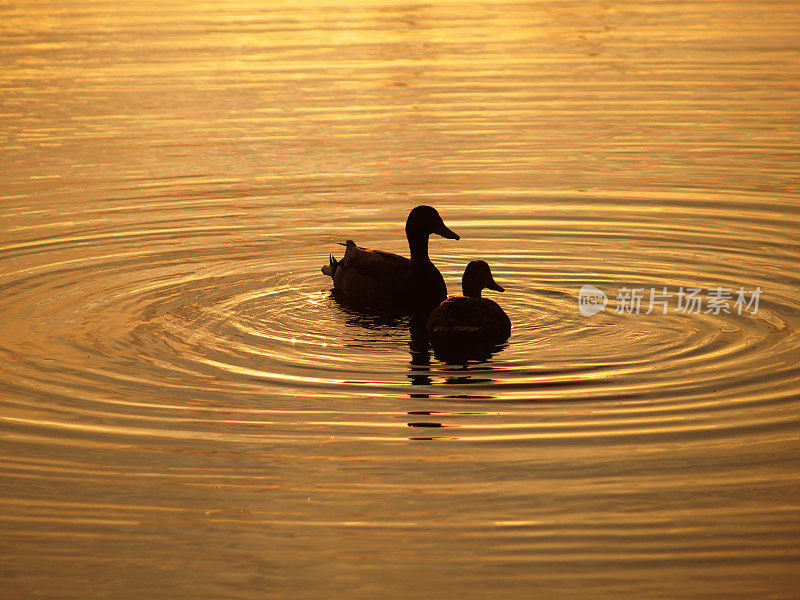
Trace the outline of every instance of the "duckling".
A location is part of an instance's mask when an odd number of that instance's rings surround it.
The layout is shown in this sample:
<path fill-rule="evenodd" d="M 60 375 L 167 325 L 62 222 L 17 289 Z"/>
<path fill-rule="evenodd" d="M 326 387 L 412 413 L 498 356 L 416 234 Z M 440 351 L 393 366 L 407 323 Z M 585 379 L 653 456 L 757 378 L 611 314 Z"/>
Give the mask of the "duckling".
<path fill-rule="evenodd" d="M 414 208 L 408 216 L 405 229 L 410 251 L 410 259 L 385 251 L 368 249 L 357 246 L 353 240 L 347 240 L 344 256 L 340 261 L 330 254 L 329 264 L 322 267 L 322 273 L 333 278 L 334 290 L 343 300 L 360 305 L 376 307 L 394 307 L 411 314 L 426 314 L 447 297 L 447 291 L 443 277 L 428 257 L 428 238 L 433 233 L 448 239 L 460 240 L 460 236 L 447 227 L 436 209 L 422 205 Z"/>
<path fill-rule="evenodd" d="M 462 278 L 463 296 L 450 296 L 432 311 L 427 322 L 427 328 L 429 339 L 433 345 L 466 345 L 496 345 L 506 341 L 510 335 L 512 321 L 497 303 L 490 299 L 481 297 L 481 289 L 488 288 L 502 293 L 505 289 L 494 281 L 489 265 L 484 260 L 473 260 L 467 265 Z"/>

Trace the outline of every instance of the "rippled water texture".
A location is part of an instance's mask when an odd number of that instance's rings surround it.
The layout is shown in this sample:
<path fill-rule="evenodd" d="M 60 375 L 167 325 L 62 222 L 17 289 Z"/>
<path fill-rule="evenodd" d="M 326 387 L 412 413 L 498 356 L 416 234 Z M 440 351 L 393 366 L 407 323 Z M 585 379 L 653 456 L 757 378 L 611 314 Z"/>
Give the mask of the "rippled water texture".
<path fill-rule="evenodd" d="M 21 2 L 0 5 L 0 399 L 0 501 L 2 598 L 490 598 L 797 598 L 799 561 L 800 205 L 798 198 L 800 7 L 797 2 L 431 2 L 76 2 Z M 426 351 L 410 351 L 408 322 L 355 313 L 335 302 L 320 268 L 342 240 L 407 254 L 402 225 L 411 206 L 433 204 L 462 241 L 431 239 L 431 254 L 454 294 L 468 259 L 485 258 L 506 293 L 489 292 L 515 323 L 509 344 L 487 360 L 448 365 Z M 757 310 L 680 312 L 673 297 L 667 311 L 622 312 L 620 288 L 762 290 Z M 579 288 L 593 284 L 610 298 L 606 311 L 584 317 L 578 310 Z"/>

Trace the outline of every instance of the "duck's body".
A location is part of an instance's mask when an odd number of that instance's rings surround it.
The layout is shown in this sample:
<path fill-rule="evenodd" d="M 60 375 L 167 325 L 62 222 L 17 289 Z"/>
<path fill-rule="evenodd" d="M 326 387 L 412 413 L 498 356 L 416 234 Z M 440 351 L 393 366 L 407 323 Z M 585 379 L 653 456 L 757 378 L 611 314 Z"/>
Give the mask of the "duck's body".
<path fill-rule="evenodd" d="M 428 258 L 428 237 L 432 232 L 444 237 L 458 240 L 459 236 L 446 227 L 436 210 L 427 206 L 418 206 L 410 212 L 406 226 L 406 233 L 411 253 L 410 259 L 393 253 L 359 247 L 352 240 L 348 240 L 344 257 L 338 261 L 331 255 L 329 264 L 322 268 L 323 273 L 332 277 L 335 292 L 346 301 L 364 306 L 399 309 L 404 312 L 417 313 L 428 311 L 440 303 L 446 296 L 446 286 L 440 273 Z"/>
<path fill-rule="evenodd" d="M 494 345 L 504 343 L 511 334 L 511 320 L 497 303 L 490 299 L 481 297 L 482 288 L 487 288 L 502 292 L 503 288 L 494 282 L 488 264 L 483 261 L 472 261 L 466 268 L 462 281 L 464 296 L 450 296 L 431 312 L 427 324 L 428 337 L 434 346 L 447 344 L 451 346 L 468 345 Z"/>
<path fill-rule="evenodd" d="M 333 260 L 330 266 L 323 267 L 322 273 L 332 276 L 335 291 L 345 298 L 360 302 L 366 305 L 387 304 L 403 304 L 403 298 L 406 293 L 410 260 L 399 255 L 383 251 L 359 247 L 351 240 L 347 240 L 344 257 L 339 261 Z"/>
<path fill-rule="evenodd" d="M 491 345 L 503 343 L 510 336 L 511 326 L 510 319 L 497 303 L 487 298 L 474 298 L 462 296 L 451 296 L 439 305 L 431 314 L 428 324 L 429 337 L 434 346 L 442 342 Z"/>

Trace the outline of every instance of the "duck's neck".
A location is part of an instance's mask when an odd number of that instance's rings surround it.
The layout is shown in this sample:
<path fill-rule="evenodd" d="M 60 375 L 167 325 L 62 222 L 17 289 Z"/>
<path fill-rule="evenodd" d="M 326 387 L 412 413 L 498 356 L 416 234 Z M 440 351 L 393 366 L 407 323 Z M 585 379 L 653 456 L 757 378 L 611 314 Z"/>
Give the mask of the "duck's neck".
<path fill-rule="evenodd" d="M 477 298 L 481 297 L 482 286 L 478 285 L 471 284 L 467 282 L 462 282 L 462 289 L 464 297 Z"/>
<path fill-rule="evenodd" d="M 424 262 L 429 261 L 428 248 L 428 235 L 407 235 L 410 251 L 411 262 Z"/>

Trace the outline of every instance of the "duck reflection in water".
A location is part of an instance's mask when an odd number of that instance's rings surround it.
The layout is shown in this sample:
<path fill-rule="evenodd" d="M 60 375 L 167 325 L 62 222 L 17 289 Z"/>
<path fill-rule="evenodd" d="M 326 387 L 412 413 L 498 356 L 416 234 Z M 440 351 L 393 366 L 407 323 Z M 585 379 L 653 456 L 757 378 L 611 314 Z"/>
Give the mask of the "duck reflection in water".
<path fill-rule="evenodd" d="M 445 376 L 443 383 L 451 385 L 476 384 L 493 382 L 493 379 L 486 377 L 475 377 L 469 373 L 470 363 L 482 363 L 481 370 L 492 367 L 486 362 L 505 347 L 501 345 L 477 345 L 473 344 L 455 348 L 447 346 L 433 347 L 435 359 L 451 365 L 459 365 L 463 368 Z M 428 334 L 428 315 L 413 316 L 410 322 L 410 340 L 409 345 L 411 357 L 409 375 L 412 385 L 423 386 L 435 385 L 431 376 L 431 346 Z M 469 398 L 489 398 L 485 395 L 462 394 L 452 393 L 444 394 L 436 393 L 435 396 Z M 430 391 L 423 392 L 413 392 L 409 395 L 413 398 L 430 398 Z M 442 371 L 438 370 L 438 375 L 442 376 Z"/>
<path fill-rule="evenodd" d="M 357 309 L 332 292 L 331 299 L 340 307 L 348 325 L 386 334 L 400 334 L 404 330 L 409 332 L 408 344 L 410 355 L 408 378 L 416 390 L 409 394 L 411 398 L 428 398 L 432 396 L 468 398 L 488 398 L 485 394 L 478 396 L 473 394 L 433 392 L 428 386 L 440 384 L 459 385 L 489 383 L 494 380 L 486 376 L 476 377 L 470 373 L 470 367 L 478 366 L 483 373 L 487 368 L 491 370 L 491 365 L 486 363 L 493 355 L 502 350 L 505 346 L 465 346 L 460 352 L 442 353 L 440 349 L 434 349 L 436 359 L 451 365 L 460 365 L 462 369 L 446 371 L 440 368 L 431 369 L 432 355 L 427 326 L 429 314 L 425 313 L 410 316 L 363 307 Z"/>
<path fill-rule="evenodd" d="M 409 347 L 411 356 L 410 367 L 408 376 L 412 385 L 419 386 L 423 386 L 432 385 L 432 380 L 430 376 L 430 350 L 425 327 L 425 319 L 419 315 L 411 318 L 409 328 L 410 334 Z M 429 393 L 412 393 L 409 395 L 413 398 L 429 398 Z"/>

